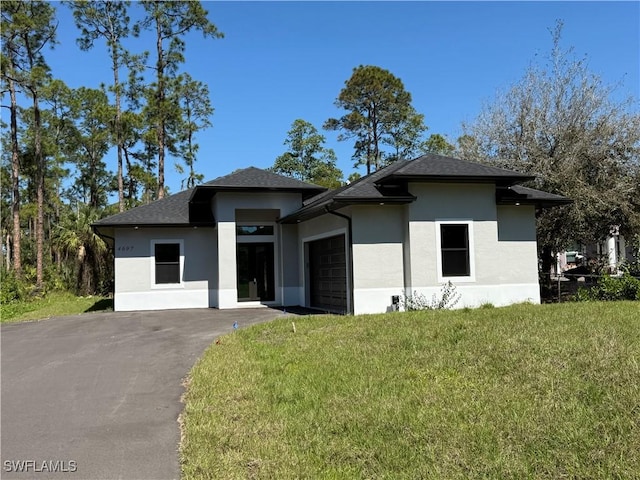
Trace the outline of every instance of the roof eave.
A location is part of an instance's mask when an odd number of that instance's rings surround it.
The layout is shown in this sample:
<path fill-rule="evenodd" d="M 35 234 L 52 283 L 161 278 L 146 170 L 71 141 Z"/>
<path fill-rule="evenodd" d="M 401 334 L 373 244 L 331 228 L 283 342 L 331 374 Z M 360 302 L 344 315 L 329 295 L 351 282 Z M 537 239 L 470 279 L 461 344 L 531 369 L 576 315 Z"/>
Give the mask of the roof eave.
<path fill-rule="evenodd" d="M 327 189 L 323 187 L 314 188 L 314 187 L 305 188 L 287 187 L 275 187 L 253 186 L 227 186 L 205 185 L 200 185 L 195 187 L 188 201 L 192 203 L 197 191 L 206 190 L 211 191 L 212 197 L 219 192 L 245 193 L 250 192 L 273 192 L 300 193 L 305 198 L 309 198 L 318 194 L 326 191 Z"/>
<path fill-rule="evenodd" d="M 324 214 L 328 211 L 334 211 L 352 205 L 399 205 L 411 203 L 416 200 L 416 196 L 411 195 L 405 196 L 383 197 L 342 197 L 342 198 L 320 203 L 314 206 L 304 208 L 278 220 L 279 223 L 286 224 L 291 224 L 303 222 Z"/>
<path fill-rule="evenodd" d="M 185 228 L 208 227 L 215 227 L 215 223 L 205 222 L 176 223 L 175 223 L 152 223 L 148 224 L 144 223 L 95 223 L 91 225 L 92 229 L 104 227 L 113 228 L 132 228 L 136 229 L 143 228 Z"/>
<path fill-rule="evenodd" d="M 451 183 L 489 183 L 504 186 L 509 186 L 533 180 L 537 177 L 526 175 L 501 176 L 499 175 L 486 176 L 482 175 L 469 176 L 471 175 L 396 175 L 392 174 L 380 179 L 375 185 L 381 185 L 390 184 L 401 182 L 428 182 Z"/>
<path fill-rule="evenodd" d="M 380 196 L 372 197 L 340 197 L 339 199 L 335 199 L 335 203 L 347 205 L 374 204 L 372 205 L 397 204 L 406 204 L 414 202 L 417 198 L 416 196 L 408 194 L 410 195 L 379 197 Z"/>
<path fill-rule="evenodd" d="M 495 202 L 497 203 L 495 204 L 504 206 L 505 205 L 517 206 L 522 205 L 533 205 L 537 208 L 542 209 L 550 208 L 567 205 L 573 203 L 573 200 L 567 199 L 563 200 L 547 199 L 522 199 L 514 198 L 506 199 L 504 198 Z"/>

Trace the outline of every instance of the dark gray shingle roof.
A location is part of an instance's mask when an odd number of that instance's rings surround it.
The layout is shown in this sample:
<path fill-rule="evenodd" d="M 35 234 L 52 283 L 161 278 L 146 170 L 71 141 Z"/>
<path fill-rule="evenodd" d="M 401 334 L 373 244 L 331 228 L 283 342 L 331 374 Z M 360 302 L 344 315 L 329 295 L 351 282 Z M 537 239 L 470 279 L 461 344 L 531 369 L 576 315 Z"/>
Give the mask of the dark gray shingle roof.
<path fill-rule="evenodd" d="M 572 203 L 572 200 L 560 195 L 554 194 L 531 188 L 519 185 L 514 185 L 506 189 L 500 189 L 497 193 L 497 201 L 500 203 L 514 203 L 533 204 L 544 207 L 563 205 Z"/>
<path fill-rule="evenodd" d="M 517 185 L 533 178 L 529 175 L 458 159 L 432 154 L 428 154 L 410 161 L 399 161 L 359 179 L 351 184 L 329 191 L 321 187 L 253 167 L 246 168 L 218 178 L 197 187 L 98 221 L 92 225 L 98 227 L 139 226 L 190 226 L 189 204 L 208 205 L 208 200 L 219 191 L 289 191 L 301 193 L 303 197 L 310 197 L 305 200 L 301 209 L 283 219 L 285 223 L 307 219 L 320 214 L 327 209 L 335 210 L 349 204 L 368 203 L 408 203 L 416 199 L 407 191 L 407 181 L 453 181 L 494 182 L 499 188 L 497 201 L 506 202 L 520 201 L 543 206 L 550 206 L 571 202 L 564 197 Z"/>
<path fill-rule="evenodd" d="M 326 210 L 334 210 L 349 204 L 364 203 L 407 203 L 416 199 L 408 191 L 407 183 L 411 181 L 455 182 L 488 182 L 504 188 L 508 187 L 526 189 L 515 184 L 531 180 L 534 176 L 464 160 L 430 153 L 409 161 L 399 161 L 359 179 L 351 184 L 329 192 L 325 192 L 308 199 L 304 204 L 303 208 L 282 219 L 283 224 L 310 219 Z M 559 204 L 565 197 L 556 196 L 543 199 L 547 203 Z M 527 189 L 531 195 L 530 201 L 542 202 L 542 197 L 535 197 L 532 189 Z"/>
<path fill-rule="evenodd" d="M 305 201 L 303 208 L 281 220 L 285 223 L 310 218 L 325 210 L 329 206 L 333 207 L 356 203 L 407 203 L 416 199 L 402 187 L 396 188 L 381 187 L 377 186 L 378 181 L 402 166 L 402 162 L 396 162 L 359 179 L 349 184 L 333 190 L 321 193 Z"/>
<path fill-rule="evenodd" d="M 384 178 L 383 183 L 403 179 L 409 180 L 413 179 L 426 180 L 430 178 L 441 180 L 479 181 L 484 180 L 508 184 L 513 184 L 533 179 L 533 176 L 509 170 L 460 159 L 429 153 L 410 161 L 402 162 L 402 166 L 394 171 Z"/>
<path fill-rule="evenodd" d="M 129 210 L 100 220 L 94 223 L 95 226 L 134 226 L 138 225 L 142 226 L 165 225 L 189 225 L 189 199 L 194 189 L 189 189 L 153 202 L 149 204 L 136 207 Z"/>
<path fill-rule="evenodd" d="M 214 187 L 223 189 L 230 188 L 246 189 L 263 188 L 279 190 L 300 190 L 304 191 L 319 190 L 326 190 L 325 188 L 271 172 L 254 167 L 249 167 L 224 176 L 219 177 L 203 184 L 199 187 Z"/>
<path fill-rule="evenodd" d="M 327 189 L 321 187 L 253 167 L 249 167 L 215 179 L 197 187 L 180 192 L 160 200 L 99 220 L 92 225 L 99 226 L 186 226 L 192 224 L 189 217 L 189 202 L 202 204 L 207 202 L 217 191 L 277 191 L 300 192 L 303 196 L 312 196 Z"/>

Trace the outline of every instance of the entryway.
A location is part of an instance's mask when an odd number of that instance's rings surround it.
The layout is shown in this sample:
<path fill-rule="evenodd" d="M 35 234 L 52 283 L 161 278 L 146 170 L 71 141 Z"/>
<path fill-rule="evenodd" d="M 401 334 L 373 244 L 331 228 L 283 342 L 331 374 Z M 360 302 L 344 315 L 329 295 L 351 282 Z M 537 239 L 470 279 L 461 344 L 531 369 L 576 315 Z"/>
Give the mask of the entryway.
<path fill-rule="evenodd" d="M 275 300 L 274 261 L 274 243 L 237 243 L 237 281 L 238 301 L 243 302 L 254 301 L 267 302 Z"/>

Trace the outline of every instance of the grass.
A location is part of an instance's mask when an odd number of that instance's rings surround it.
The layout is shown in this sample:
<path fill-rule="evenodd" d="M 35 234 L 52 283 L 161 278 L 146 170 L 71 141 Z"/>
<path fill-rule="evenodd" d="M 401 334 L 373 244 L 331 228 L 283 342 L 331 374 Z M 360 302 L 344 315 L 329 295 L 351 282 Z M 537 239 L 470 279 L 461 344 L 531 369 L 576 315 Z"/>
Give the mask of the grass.
<path fill-rule="evenodd" d="M 213 344 L 190 373 L 182 422 L 181 464 L 184 479 L 227 478 L 390 478 L 456 478 L 637 478 L 640 471 L 640 303 L 634 302 L 511 306 L 470 310 L 400 313 L 354 317 L 291 317 L 233 333 Z"/>
<path fill-rule="evenodd" d="M 45 297 L 32 299 L 27 301 L 12 302 L 1 306 L 0 322 L 4 323 L 46 319 L 54 316 L 69 315 L 73 315 L 87 312 L 113 309 L 113 300 L 96 296 L 78 297 L 68 292 L 50 292 Z"/>

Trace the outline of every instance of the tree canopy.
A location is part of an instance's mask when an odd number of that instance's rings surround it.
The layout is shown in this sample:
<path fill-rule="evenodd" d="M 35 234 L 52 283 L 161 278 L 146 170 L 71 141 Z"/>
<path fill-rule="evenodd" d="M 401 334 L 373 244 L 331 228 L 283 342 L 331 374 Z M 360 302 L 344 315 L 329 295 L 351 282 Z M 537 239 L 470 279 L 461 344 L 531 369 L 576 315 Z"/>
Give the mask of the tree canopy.
<path fill-rule="evenodd" d="M 272 171 L 281 174 L 329 188 L 335 188 L 341 185 L 343 173 L 336 166 L 336 155 L 332 149 L 324 147 L 325 139 L 311 123 L 301 119 L 296 119 L 291 126 L 284 144 L 288 146 L 288 151 L 276 158 Z"/>
<path fill-rule="evenodd" d="M 200 2 L 171 1 L 142 3 L 79 0 L 59 3 L 31 0 L 9 0 L 2 3 L 2 53 L 1 72 L 3 102 L 8 97 L 9 124 L 2 123 L 2 162 L 0 173 L 3 184 L 12 186 L 1 191 L 3 274 L 8 271 L 18 279 L 42 292 L 50 286 L 70 288 L 82 293 L 93 293 L 108 286 L 108 282 L 97 279 L 111 274 L 110 252 L 91 231 L 91 222 L 118 210 L 163 197 L 165 150 L 177 161 L 177 168 L 188 169 L 186 184 L 191 187 L 202 178 L 194 169 L 198 148 L 196 137 L 201 130 L 210 126 L 213 111 L 207 85 L 191 77 L 183 66 L 186 49 L 186 34 L 195 31 L 213 39 L 221 36 Z M 47 65 L 47 49 L 56 43 L 57 15 L 60 4 L 72 12 L 78 31 L 77 46 L 86 51 L 103 41 L 110 61 L 111 80 L 105 79 L 99 88 L 69 88 Z M 139 50 L 135 53 L 137 35 L 147 28 L 155 39 L 155 62 L 150 65 L 148 52 Z M 117 174 L 108 171 L 106 161 L 111 150 L 117 152 Z M 139 22 L 131 20 L 128 11 L 137 8 Z M 117 192 L 117 205 L 110 205 L 112 195 Z"/>
<path fill-rule="evenodd" d="M 145 115 L 148 121 L 155 126 L 154 148 L 157 154 L 158 181 L 157 194 L 158 198 L 164 198 L 165 154 L 167 149 L 173 153 L 177 153 L 176 138 L 170 134 L 173 124 L 181 122 L 181 114 L 180 103 L 175 100 L 181 96 L 175 92 L 181 88 L 178 71 L 179 67 L 185 60 L 184 54 L 186 45 L 182 37 L 191 31 L 200 31 L 205 37 L 219 38 L 224 35 L 208 20 L 206 11 L 199 2 L 142 0 L 142 5 L 146 12 L 146 16 L 142 22 L 134 27 L 134 31 L 138 33 L 142 29 L 152 29 L 156 35 L 156 62 L 153 68 L 156 78 L 149 88 L 145 89 L 146 96 Z"/>
<path fill-rule="evenodd" d="M 571 205 L 544 211 L 538 217 L 539 243 L 556 251 L 566 248 L 574 242 L 589 243 L 605 239 L 613 225 L 619 225 L 621 233 L 629 237 L 640 232 L 640 117 L 637 100 L 615 101 L 614 94 L 615 88 L 605 84 L 600 78 L 589 71 L 586 59 L 576 58 L 572 50 L 561 48 L 562 23 L 558 23 L 552 34 L 553 47 L 542 63 L 533 63 L 522 79 L 485 108 L 473 123 L 464 125 L 464 136 L 459 139 L 460 152 L 465 157 L 532 174 L 538 179 L 531 186 L 550 192 L 565 195 L 574 201 Z"/>
<path fill-rule="evenodd" d="M 328 118 L 323 127 L 328 130 L 340 130 L 338 141 L 355 139 L 354 152 L 355 167 L 365 165 L 368 174 L 389 162 L 413 157 L 422 147 L 421 137 L 427 128 L 424 124 L 424 116 L 416 112 L 411 103 L 411 94 L 405 89 L 402 81 L 387 70 L 377 66 L 361 65 L 353 70 L 352 76 L 346 81 L 335 102 L 337 107 L 347 111 L 341 118 Z M 383 144 L 391 147 L 391 151 L 384 151 Z"/>

